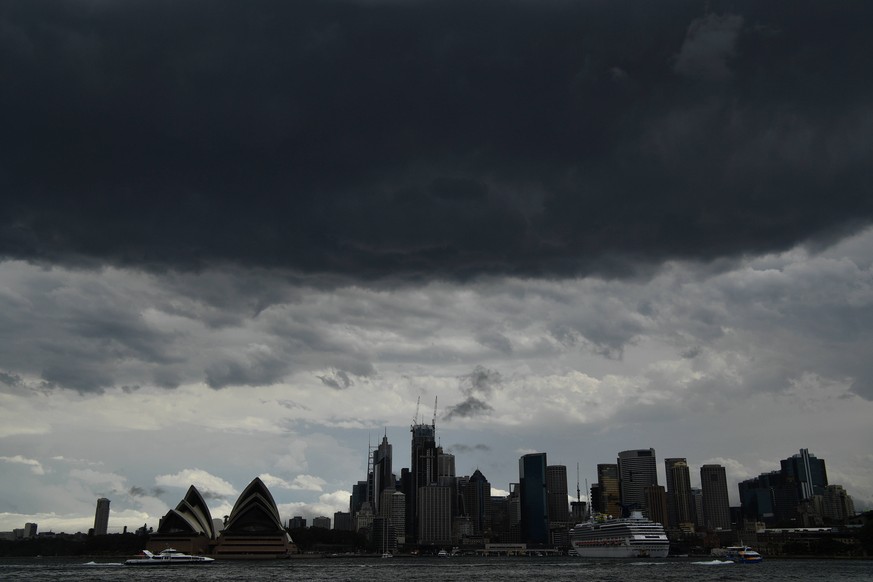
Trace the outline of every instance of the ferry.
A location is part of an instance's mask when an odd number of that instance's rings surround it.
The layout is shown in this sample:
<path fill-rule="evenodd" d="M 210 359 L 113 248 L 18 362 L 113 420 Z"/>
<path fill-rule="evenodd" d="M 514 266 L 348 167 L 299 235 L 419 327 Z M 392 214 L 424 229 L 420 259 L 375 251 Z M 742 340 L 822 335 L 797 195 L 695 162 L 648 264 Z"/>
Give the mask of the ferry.
<path fill-rule="evenodd" d="M 577 524 L 570 532 L 571 547 L 578 556 L 586 558 L 665 558 L 669 550 L 669 542 L 662 524 L 650 520 L 644 517 L 640 511 L 633 511 L 629 518 L 609 519 L 603 516 L 596 516 L 587 522 Z"/>
<path fill-rule="evenodd" d="M 167 548 L 156 555 L 147 550 L 143 550 L 142 555 L 139 557 L 125 561 L 125 565 L 136 566 L 147 566 L 160 565 L 164 566 L 173 565 L 205 565 L 216 561 L 212 558 L 203 556 L 197 556 L 185 554 L 172 548 Z"/>
<path fill-rule="evenodd" d="M 726 549 L 725 557 L 730 560 L 736 563 L 759 563 L 763 561 L 763 557 L 749 546 L 742 545 L 738 546 L 731 546 Z"/>

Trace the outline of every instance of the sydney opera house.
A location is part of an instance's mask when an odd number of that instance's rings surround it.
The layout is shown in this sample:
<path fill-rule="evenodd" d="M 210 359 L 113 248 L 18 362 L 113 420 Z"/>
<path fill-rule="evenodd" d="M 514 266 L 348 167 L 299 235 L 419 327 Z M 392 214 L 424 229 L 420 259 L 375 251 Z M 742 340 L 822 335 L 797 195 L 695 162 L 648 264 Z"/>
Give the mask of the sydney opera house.
<path fill-rule="evenodd" d="M 149 539 L 147 549 L 156 553 L 170 546 L 185 553 L 212 555 L 216 558 L 229 559 L 268 559 L 285 558 L 296 552 L 296 548 L 282 524 L 275 501 L 267 488 L 259 478 L 255 478 L 244 490 L 221 526 L 217 528 L 203 497 L 192 484 L 183 500 L 161 519 L 158 529 Z"/>

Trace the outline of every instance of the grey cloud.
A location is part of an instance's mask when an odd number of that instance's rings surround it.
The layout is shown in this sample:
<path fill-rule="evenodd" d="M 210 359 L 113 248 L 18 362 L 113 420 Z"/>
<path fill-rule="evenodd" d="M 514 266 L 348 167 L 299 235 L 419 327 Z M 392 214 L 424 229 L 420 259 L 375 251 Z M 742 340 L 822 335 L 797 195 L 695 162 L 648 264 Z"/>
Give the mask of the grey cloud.
<path fill-rule="evenodd" d="M 22 381 L 21 377 L 15 374 L 0 371 L 0 382 L 1 382 L 11 387 L 21 386 L 23 381 Z"/>
<path fill-rule="evenodd" d="M 471 396 L 475 393 L 485 396 L 489 396 L 495 388 L 500 386 L 503 380 L 501 375 L 498 371 L 486 368 L 479 364 L 470 374 L 459 377 L 459 388 L 464 395 Z"/>
<path fill-rule="evenodd" d="M 346 372 L 340 370 L 332 372 L 330 375 L 321 376 L 317 376 L 325 386 L 338 390 L 343 390 L 348 388 L 354 384 L 353 380 L 349 376 Z"/>
<path fill-rule="evenodd" d="M 480 444 L 470 445 L 457 443 L 449 446 L 448 449 L 451 452 L 461 454 L 472 452 L 488 452 L 493 449 L 488 445 L 479 443 Z"/>
<path fill-rule="evenodd" d="M 679 74 L 714 81 L 726 81 L 732 77 L 728 61 L 735 55 L 737 39 L 742 30 L 743 24 L 743 16 L 728 14 L 723 15 L 709 14 L 702 18 L 695 19 L 690 25 L 684 42 L 676 59 L 674 70 Z"/>
<path fill-rule="evenodd" d="M 473 417 L 482 415 L 487 413 L 493 411 L 493 407 L 486 402 L 475 397 L 471 396 L 459 404 L 447 407 L 443 418 L 448 421 L 458 417 Z"/>
<path fill-rule="evenodd" d="M 629 275 L 672 258 L 711 260 L 791 247 L 800 242 L 833 240 L 872 221 L 870 127 L 873 78 L 858 73 L 857 56 L 872 52 L 868 31 L 873 5 L 842 0 L 797 8 L 791 0 L 711 2 L 708 15 L 700 4 L 676 1 L 623 5 L 610 2 L 426 0 L 411 2 L 228 0 L 9 2 L 0 5 L 0 77 L 17 80 L 0 93 L 0 257 L 84 266 L 127 265 L 158 271 L 203 272 L 205 267 L 277 268 L 324 281 L 467 279 L 483 274 L 542 275 Z M 259 313 L 283 299 L 264 287 L 252 294 L 246 313 Z M 214 306 L 233 297 L 211 297 L 202 289 L 214 326 L 235 322 Z M 687 76 L 721 81 L 695 84 Z"/>

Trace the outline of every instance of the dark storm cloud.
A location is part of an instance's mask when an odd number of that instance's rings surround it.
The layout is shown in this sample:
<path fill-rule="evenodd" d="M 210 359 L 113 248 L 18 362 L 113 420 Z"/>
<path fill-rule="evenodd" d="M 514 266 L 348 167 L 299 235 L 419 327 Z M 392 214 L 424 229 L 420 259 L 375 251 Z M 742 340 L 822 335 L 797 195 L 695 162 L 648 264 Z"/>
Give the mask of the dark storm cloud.
<path fill-rule="evenodd" d="M 457 417 L 472 417 L 489 413 L 494 409 L 486 400 L 492 396 L 495 389 L 499 388 L 503 380 L 501 374 L 497 371 L 479 365 L 469 374 L 464 375 L 459 378 L 459 389 L 466 398 L 460 403 L 447 407 L 443 418 L 447 421 Z"/>
<path fill-rule="evenodd" d="M 540 0 L 535 2 L 429 0 L 401 2 L 310 1 L 136 0 L 121 2 L 14 0 L 0 5 L 0 77 L 9 80 L 0 94 L 0 256 L 37 260 L 139 265 L 159 269 L 234 263 L 354 277 L 465 277 L 481 273 L 540 274 L 620 273 L 632 265 L 679 257 L 708 259 L 787 247 L 803 240 L 826 241 L 871 220 L 869 152 L 873 133 L 873 76 L 869 71 L 871 4 L 854 2 L 734 1 L 726 3 Z"/>

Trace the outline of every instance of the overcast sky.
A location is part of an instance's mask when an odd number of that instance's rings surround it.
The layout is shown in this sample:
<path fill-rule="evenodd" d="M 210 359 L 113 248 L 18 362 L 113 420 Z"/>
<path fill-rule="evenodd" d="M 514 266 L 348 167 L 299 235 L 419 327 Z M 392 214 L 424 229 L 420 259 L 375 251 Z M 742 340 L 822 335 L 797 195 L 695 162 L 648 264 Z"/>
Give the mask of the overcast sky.
<path fill-rule="evenodd" d="M 0 531 L 36 521 L 42 531 L 87 531 L 99 495 L 112 499 L 110 530 L 152 525 L 195 483 L 219 518 L 253 477 L 262 476 L 286 518 L 346 511 L 352 484 L 365 476 L 368 447 L 386 434 L 394 447 L 394 471 L 409 465 L 409 430 L 420 397 L 419 419 L 436 419 L 438 437 L 463 476 L 479 468 L 498 491 L 517 481 L 519 455 L 544 450 L 551 464 L 567 464 L 573 491 L 577 462 L 583 484 L 623 449 L 655 447 L 662 475 L 664 457 L 688 457 L 694 476 L 704 462 L 725 464 L 735 504 L 737 481 L 778 467 L 778 461 L 806 448 L 826 461 L 830 482 L 845 485 L 860 509 L 873 508 L 873 163 L 872 4 L 851 1 L 397 0 L 186 0 L 10 0 L 0 8 L 0 193 Z"/>

